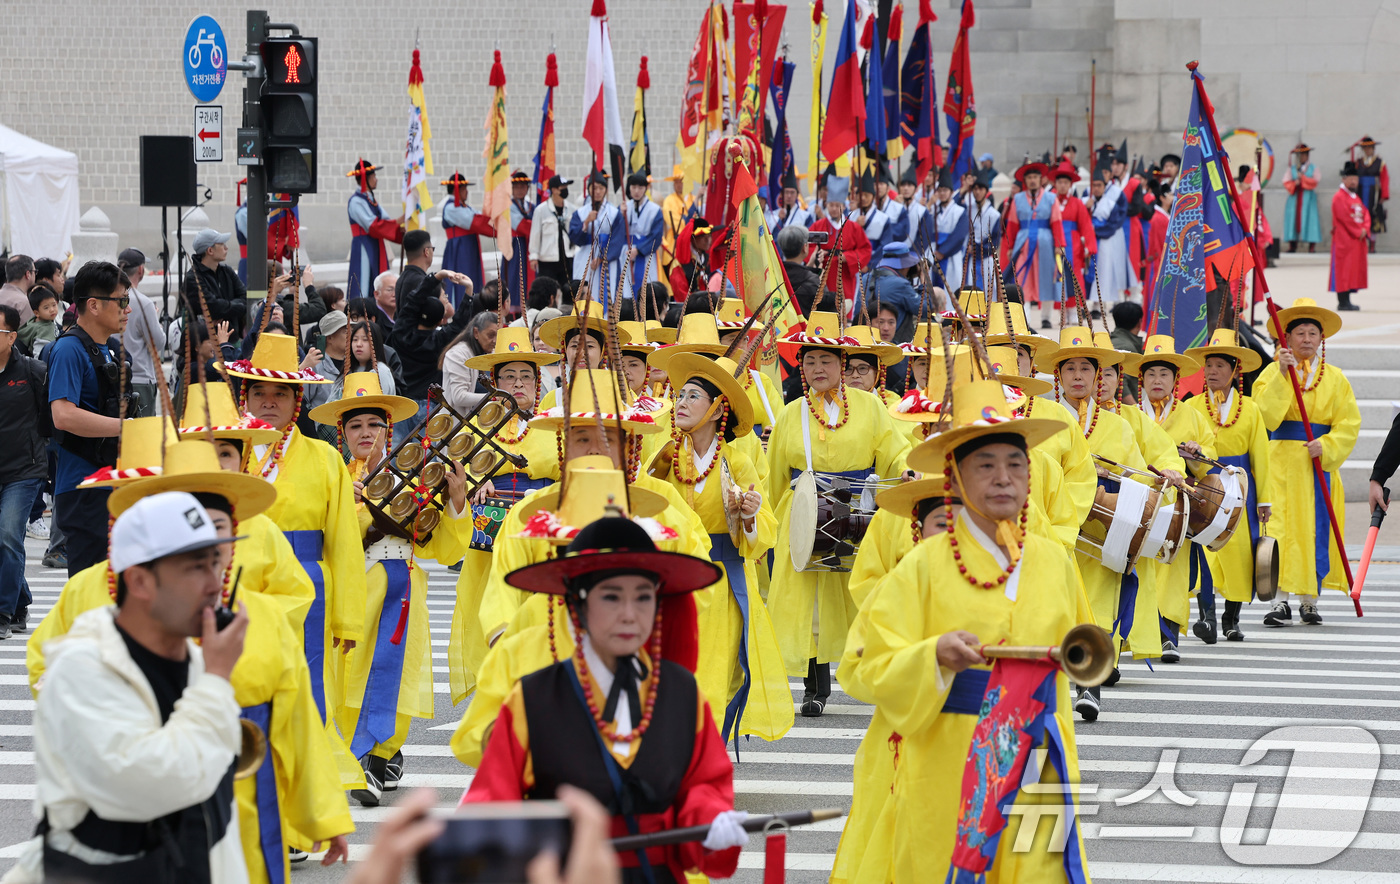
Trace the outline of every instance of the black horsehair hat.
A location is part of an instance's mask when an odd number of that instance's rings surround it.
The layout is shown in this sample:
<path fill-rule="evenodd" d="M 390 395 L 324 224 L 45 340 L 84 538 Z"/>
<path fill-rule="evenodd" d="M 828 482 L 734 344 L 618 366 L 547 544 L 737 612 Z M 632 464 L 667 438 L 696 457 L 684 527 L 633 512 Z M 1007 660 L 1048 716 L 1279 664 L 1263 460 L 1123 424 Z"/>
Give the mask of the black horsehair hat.
<path fill-rule="evenodd" d="M 595 573 L 600 575 L 633 573 L 651 575 L 657 580 L 659 596 L 689 593 L 714 584 L 723 576 L 720 568 L 708 560 L 681 553 L 659 551 L 645 527 L 630 519 L 619 516 L 606 516 L 584 526 L 558 557 L 517 569 L 504 576 L 508 585 L 525 591 L 564 595 L 578 579 Z"/>

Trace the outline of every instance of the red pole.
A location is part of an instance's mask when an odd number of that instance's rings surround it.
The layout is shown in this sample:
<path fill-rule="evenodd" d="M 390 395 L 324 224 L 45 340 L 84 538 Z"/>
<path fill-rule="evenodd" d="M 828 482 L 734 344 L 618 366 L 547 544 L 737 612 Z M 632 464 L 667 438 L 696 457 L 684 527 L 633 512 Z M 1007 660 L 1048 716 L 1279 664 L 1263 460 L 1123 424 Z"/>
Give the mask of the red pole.
<path fill-rule="evenodd" d="M 1089 148 L 1092 154 L 1097 148 L 1094 135 L 1095 131 L 1096 97 L 1096 60 L 1091 60 L 1091 102 L 1089 112 L 1088 129 L 1088 133 Z"/>
<path fill-rule="evenodd" d="M 1312 463 L 1315 477 L 1319 486 L 1328 492 L 1323 497 L 1327 509 L 1333 537 L 1337 545 L 1346 577 L 1349 592 L 1355 584 L 1345 549 L 1344 542 L 1322 466 L 1319 457 L 1312 457 Z M 1308 442 L 1314 441 L 1314 436 L 1300 386 L 1294 366 L 1288 365 L 1287 372 L 1294 392 L 1306 438 Z M 1275 331 L 1276 338 L 1282 346 L 1284 339 L 1284 333 L 1274 300 L 1270 296 L 1266 302 Z M 1358 617 L 1363 616 L 1358 594 L 1350 595 Z"/>

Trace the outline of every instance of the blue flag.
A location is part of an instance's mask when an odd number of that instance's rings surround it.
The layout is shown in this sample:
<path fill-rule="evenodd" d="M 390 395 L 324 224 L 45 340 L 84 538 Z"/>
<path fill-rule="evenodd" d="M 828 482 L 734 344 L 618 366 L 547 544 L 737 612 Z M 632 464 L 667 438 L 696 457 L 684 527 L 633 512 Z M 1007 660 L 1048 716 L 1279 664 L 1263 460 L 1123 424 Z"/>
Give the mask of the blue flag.
<path fill-rule="evenodd" d="M 796 65 L 782 57 L 775 65 L 770 90 L 776 120 L 768 178 L 769 204 L 775 210 L 781 202 L 782 178 L 790 171 L 795 171 L 795 156 L 787 126 L 786 109 Z"/>

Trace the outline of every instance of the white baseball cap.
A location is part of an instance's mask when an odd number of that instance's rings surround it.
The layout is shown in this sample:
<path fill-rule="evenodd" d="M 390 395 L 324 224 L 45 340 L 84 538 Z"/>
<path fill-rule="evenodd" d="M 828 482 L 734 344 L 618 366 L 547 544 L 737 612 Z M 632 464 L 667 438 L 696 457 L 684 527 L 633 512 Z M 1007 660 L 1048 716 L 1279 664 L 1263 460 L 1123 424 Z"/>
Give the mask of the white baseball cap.
<path fill-rule="evenodd" d="M 114 573 L 120 574 L 133 565 L 144 564 L 169 556 L 192 552 L 241 538 L 222 538 L 218 536 L 213 521 L 205 509 L 192 494 L 182 491 L 171 491 L 152 495 L 139 500 L 117 518 L 112 528 L 110 564 Z"/>

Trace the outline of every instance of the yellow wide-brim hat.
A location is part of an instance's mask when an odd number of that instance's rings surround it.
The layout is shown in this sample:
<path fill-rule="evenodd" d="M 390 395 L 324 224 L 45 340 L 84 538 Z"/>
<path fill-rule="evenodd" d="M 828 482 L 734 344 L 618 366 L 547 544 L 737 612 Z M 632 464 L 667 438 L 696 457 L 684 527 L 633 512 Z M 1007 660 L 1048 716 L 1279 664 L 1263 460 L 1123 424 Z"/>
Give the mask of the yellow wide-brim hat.
<path fill-rule="evenodd" d="M 1339 314 L 1329 309 L 1319 306 L 1313 298 L 1296 298 L 1290 307 L 1278 310 L 1278 317 L 1285 335 L 1291 322 L 1300 319 L 1310 319 L 1320 324 L 1324 338 L 1330 338 L 1342 329 L 1342 320 Z M 1273 322 L 1271 318 L 1267 324 L 1270 335 L 1276 334 Z"/>
<path fill-rule="evenodd" d="M 905 352 L 897 345 L 881 341 L 877 328 L 866 325 L 847 326 L 846 334 L 859 342 L 860 346 L 849 348 L 847 352 L 850 356 L 863 355 L 875 357 L 886 367 L 897 365 L 905 359 Z"/>
<path fill-rule="evenodd" d="M 902 518 L 911 518 L 917 504 L 925 499 L 952 496 L 952 492 L 944 491 L 945 479 L 943 473 L 936 473 L 916 480 L 906 481 L 877 493 L 875 500 L 878 507 Z"/>
<path fill-rule="evenodd" d="M 907 464 L 909 469 L 925 473 L 943 472 L 946 455 L 967 443 L 982 437 L 1010 433 L 1021 436 L 1029 449 L 1067 427 L 1066 423 L 1053 419 L 1015 417 L 1000 381 L 968 381 L 954 388 L 952 405 L 953 415 L 952 427 L 916 446 L 908 455 Z"/>
<path fill-rule="evenodd" d="M 531 363 L 537 367 L 558 362 L 560 358 L 559 354 L 541 353 L 534 350 L 531 343 L 529 329 L 509 326 L 498 330 L 493 352 L 472 357 L 466 360 L 465 366 L 480 371 L 491 371 L 499 366 L 513 362 Z"/>
<path fill-rule="evenodd" d="M 162 475 L 132 482 L 114 490 L 107 501 L 110 515 L 119 516 L 143 497 L 169 491 L 217 494 L 227 499 L 232 507 L 234 520 L 242 521 L 267 510 L 278 498 L 275 485 L 263 478 L 221 468 L 217 452 L 213 444 L 200 440 L 180 441 L 166 450 Z"/>
<path fill-rule="evenodd" d="M 296 339 L 288 335 L 266 332 L 259 335 L 251 359 L 233 361 L 223 366 L 229 375 L 257 381 L 274 381 L 293 384 L 332 383 L 309 369 L 300 369 Z"/>
<path fill-rule="evenodd" d="M 178 443 L 181 438 L 172 421 L 164 416 L 132 418 L 122 421 L 117 464 L 112 467 L 103 467 L 85 478 L 77 485 L 78 489 L 116 488 L 135 481 L 160 475 L 163 468 L 164 450 Z"/>
<path fill-rule="evenodd" d="M 911 340 L 897 345 L 906 356 L 927 355 L 930 351 L 941 352 L 943 345 L 943 334 L 939 324 L 927 321 L 916 324 Z"/>
<path fill-rule="evenodd" d="M 392 421 L 404 421 L 418 412 L 418 405 L 414 400 L 395 395 L 383 394 L 377 372 L 354 372 L 344 376 L 342 398 L 322 404 L 310 410 L 309 417 L 319 423 L 335 427 L 346 412 L 359 409 L 382 409 Z"/>
<path fill-rule="evenodd" d="M 245 446 L 275 444 L 282 436 L 282 432 L 251 415 L 239 415 L 229 386 L 220 380 L 203 384 L 193 383 L 186 386 L 185 403 L 179 434 L 187 438 L 206 438 L 211 435 L 216 439 L 239 441 Z"/>
<path fill-rule="evenodd" d="M 674 343 L 660 348 L 648 356 L 648 364 L 665 372 L 669 360 L 683 353 L 707 353 L 718 356 L 730 351 L 730 345 L 720 343 L 716 318 L 713 314 L 702 312 L 693 312 L 685 315 L 682 319 Z"/>
<path fill-rule="evenodd" d="M 725 357 L 712 358 L 696 353 L 683 353 L 670 360 L 667 365 L 667 372 L 673 390 L 678 391 L 690 379 L 700 377 L 715 385 L 726 399 L 731 412 L 738 418 L 736 422 L 740 432 L 748 432 L 754 424 L 753 406 L 744 388 L 734 374 L 740 367 L 732 360 Z"/>
<path fill-rule="evenodd" d="M 567 334 L 579 331 L 581 324 L 585 330 L 597 331 L 606 338 L 608 331 L 607 317 L 602 306 L 593 300 L 575 301 L 574 313 L 551 319 L 538 327 L 538 333 L 541 341 L 551 347 L 562 350 Z M 623 345 L 630 342 L 630 336 L 619 328 L 619 339 Z"/>
<path fill-rule="evenodd" d="M 848 330 L 843 331 L 838 315 L 834 312 L 822 311 L 812 311 L 802 330 L 794 330 L 782 338 L 784 342 L 795 343 L 805 346 L 818 347 L 848 351 L 852 348 L 860 346 L 860 342 L 849 334 Z"/>
<path fill-rule="evenodd" d="M 1101 348 L 1095 345 L 1094 336 L 1088 327 L 1080 326 L 1067 326 L 1061 329 L 1059 342 L 1056 349 L 1036 353 L 1035 366 L 1040 372 L 1053 373 L 1058 366 L 1071 358 L 1083 358 L 1095 360 L 1100 367 L 1121 364 L 1124 355 L 1117 350 Z"/>
<path fill-rule="evenodd" d="M 628 340 L 619 347 L 625 353 L 639 354 L 644 360 L 648 355 L 658 349 L 660 345 L 648 340 L 647 327 L 640 321 L 620 321 L 618 325 L 619 329 L 625 332 Z"/>
<path fill-rule="evenodd" d="M 678 328 L 667 327 L 655 320 L 649 320 L 646 324 L 646 337 L 649 342 L 664 345 L 672 344 L 676 341 L 678 334 Z"/>
<path fill-rule="evenodd" d="M 1054 341 L 1031 330 L 1027 325 L 1023 305 L 1015 302 L 998 302 L 990 305 L 986 330 L 983 340 L 988 345 L 1013 345 L 1012 336 L 1014 332 L 1015 346 L 1026 346 L 1031 350 L 1033 357 L 1055 351 L 1059 345 Z M 1006 318 L 1008 311 L 1011 316 L 1012 326 L 1008 333 Z"/>
<path fill-rule="evenodd" d="M 1206 346 L 1187 349 L 1186 354 L 1197 359 L 1204 365 L 1205 359 L 1211 355 L 1228 357 L 1236 361 L 1246 373 L 1258 369 L 1262 363 L 1262 356 L 1253 349 L 1240 346 L 1236 332 L 1229 329 L 1217 329 L 1212 335 L 1210 341 Z"/>
<path fill-rule="evenodd" d="M 1140 354 L 1132 354 L 1125 356 L 1123 364 L 1125 373 L 1140 374 L 1144 365 L 1155 362 L 1163 362 L 1173 366 L 1179 375 L 1190 375 L 1201 369 L 1202 363 L 1190 355 L 1176 353 L 1172 335 L 1150 335 L 1144 343 L 1144 352 Z"/>
<path fill-rule="evenodd" d="M 664 428 L 656 420 L 654 414 L 660 412 L 641 408 L 634 405 L 621 405 L 615 375 L 607 369 L 579 370 L 570 382 L 569 393 L 571 397 L 569 422 L 586 424 L 601 423 L 605 429 L 620 426 L 622 431 L 648 435 L 661 432 Z M 548 431 L 559 431 L 565 427 L 564 404 L 558 404 L 530 420 L 529 425 Z"/>
<path fill-rule="evenodd" d="M 985 349 L 997 379 L 1005 386 L 1017 388 L 1027 396 L 1037 396 L 1054 389 L 1052 384 L 1038 378 L 1022 376 L 1017 373 L 1018 361 L 1015 349 L 1005 344 L 987 346 Z"/>
<path fill-rule="evenodd" d="M 665 511 L 670 504 L 664 495 L 626 482 L 625 473 L 617 469 L 609 456 L 592 455 L 573 458 L 565 466 L 567 477 L 564 485 L 557 484 L 546 491 L 533 495 L 522 503 L 520 517 L 528 523 L 538 512 L 550 513 L 558 524 L 557 529 L 546 538 L 554 546 L 568 545 L 574 531 L 606 515 L 605 507 L 611 502 L 633 518 L 652 518 Z M 561 501 L 561 493 L 566 487 L 568 494 Z"/>
<path fill-rule="evenodd" d="M 742 328 L 748 319 L 744 301 L 738 298 L 724 298 L 715 312 L 718 327 L 722 329 L 735 330 Z"/>

